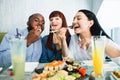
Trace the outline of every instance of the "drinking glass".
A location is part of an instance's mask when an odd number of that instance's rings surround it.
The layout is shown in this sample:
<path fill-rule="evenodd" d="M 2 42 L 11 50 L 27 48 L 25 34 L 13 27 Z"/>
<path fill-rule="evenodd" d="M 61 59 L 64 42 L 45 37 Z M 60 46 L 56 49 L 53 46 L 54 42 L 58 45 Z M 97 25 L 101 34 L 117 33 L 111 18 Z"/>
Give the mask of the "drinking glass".
<path fill-rule="evenodd" d="M 26 41 L 24 36 L 20 36 L 22 37 L 12 37 L 10 40 L 10 46 L 11 56 L 13 69 L 14 75 L 14 80 L 24 80 L 24 72 L 25 64 L 26 50 Z"/>
<path fill-rule="evenodd" d="M 93 65 L 93 69 L 94 73 L 93 71 L 93 76 L 97 78 L 103 78 L 104 77 L 103 72 L 103 68 L 104 56 L 105 42 L 106 37 L 104 36 L 93 36 L 92 39 L 92 51 Z"/>

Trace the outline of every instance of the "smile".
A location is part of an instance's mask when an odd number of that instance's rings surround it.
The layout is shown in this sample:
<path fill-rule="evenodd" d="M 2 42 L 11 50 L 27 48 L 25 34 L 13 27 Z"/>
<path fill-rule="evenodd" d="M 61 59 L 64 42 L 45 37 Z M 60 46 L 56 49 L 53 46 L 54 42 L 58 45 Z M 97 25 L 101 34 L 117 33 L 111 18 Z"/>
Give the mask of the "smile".
<path fill-rule="evenodd" d="M 73 27 L 74 29 L 79 28 L 81 27 L 79 26 L 75 26 L 77 27 Z"/>

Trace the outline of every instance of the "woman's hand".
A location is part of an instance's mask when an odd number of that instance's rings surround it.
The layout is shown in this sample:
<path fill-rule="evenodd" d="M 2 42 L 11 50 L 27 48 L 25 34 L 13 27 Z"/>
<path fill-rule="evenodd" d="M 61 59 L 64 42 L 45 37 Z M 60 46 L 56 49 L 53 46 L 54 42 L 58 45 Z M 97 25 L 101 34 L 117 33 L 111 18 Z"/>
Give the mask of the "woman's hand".
<path fill-rule="evenodd" d="M 53 33 L 53 43 L 56 44 L 60 44 L 61 42 L 60 37 L 57 35 L 59 34 Z"/>
<path fill-rule="evenodd" d="M 66 36 L 65 36 L 67 29 L 68 28 L 62 28 L 55 33 L 53 33 L 53 43 L 58 44 L 62 43 L 61 42 L 61 41 L 66 40 Z"/>
<path fill-rule="evenodd" d="M 28 34 L 26 38 L 27 40 L 27 47 L 33 43 L 33 42 L 37 41 L 40 37 L 41 29 L 34 29 L 32 30 L 28 33 Z"/>
<path fill-rule="evenodd" d="M 67 29 L 65 28 L 61 28 L 61 29 L 56 32 L 57 33 L 53 33 L 53 43 L 57 45 L 57 49 L 61 49 L 62 47 L 61 48 L 63 42 L 64 43 L 66 40 L 66 36 L 65 36 Z"/>
<path fill-rule="evenodd" d="M 66 36 L 67 28 L 61 28 L 58 33 L 58 35 L 62 41 L 63 40 L 65 39 L 66 41 Z"/>

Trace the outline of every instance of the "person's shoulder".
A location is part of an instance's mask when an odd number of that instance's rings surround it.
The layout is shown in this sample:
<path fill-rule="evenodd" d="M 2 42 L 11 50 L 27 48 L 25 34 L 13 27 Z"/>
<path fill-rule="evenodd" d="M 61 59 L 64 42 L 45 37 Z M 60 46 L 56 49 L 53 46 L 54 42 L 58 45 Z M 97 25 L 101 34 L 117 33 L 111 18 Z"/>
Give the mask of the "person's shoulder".
<path fill-rule="evenodd" d="M 113 40 L 107 37 L 105 38 L 106 42 L 113 42 Z"/>
<path fill-rule="evenodd" d="M 16 32 L 14 28 L 13 30 L 8 31 L 5 36 L 5 37 L 9 37 L 8 38 L 15 35 Z"/>
<path fill-rule="evenodd" d="M 113 40 L 109 38 L 106 38 L 106 44 L 107 44 L 117 47 L 115 48 L 119 48 L 118 44 Z"/>
<path fill-rule="evenodd" d="M 17 29 L 16 28 L 10 31 L 5 35 L 9 36 L 15 36 L 17 33 Z M 23 28 L 25 29 L 18 29 L 18 33 L 22 35 L 26 32 L 27 32 L 27 28 Z"/>
<path fill-rule="evenodd" d="M 42 41 L 46 41 L 48 39 L 48 35 L 46 35 L 42 37 Z"/>
<path fill-rule="evenodd" d="M 23 32 L 28 31 L 27 27 L 25 28 L 19 29 L 20 32 Z"/>
<path fill-rule="evenodd" d="M 48 35 L 46 35 L 42 37 L 44 39 L 48 38 Z"/>
<path fill-rule="evenodd" d="M 17 30 L 19 34 L 20 33 L 27 31 L 27 28 L 21 29 L 16 28 L 12 30 L 7 33 L 12 35 L 13 33 L 13 35 L 17 34 Z"/>
<path fill-rule="evenodd" d="M 25 28 L 19 29 L 18 28 L 18 32 L 23 36 L 26 36 L 28 34 L 28 30 L 26 26 Z"/>

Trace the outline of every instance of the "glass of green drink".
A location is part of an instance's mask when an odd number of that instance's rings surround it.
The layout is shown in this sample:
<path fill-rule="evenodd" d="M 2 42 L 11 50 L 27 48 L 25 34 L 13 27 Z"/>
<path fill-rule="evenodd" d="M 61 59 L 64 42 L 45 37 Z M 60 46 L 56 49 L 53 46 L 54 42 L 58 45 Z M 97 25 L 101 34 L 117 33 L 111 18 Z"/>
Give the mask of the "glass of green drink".
<path fill-rule="evenodd" d="M 14 75 L 14 80 L 24 80 L 24 73 L 25 65 L 26 51 L 26 42 L 25 37 L 21 36 L 19 37 L 12 37 L 10 40 L 10 48 L 12 63 Z"/>

